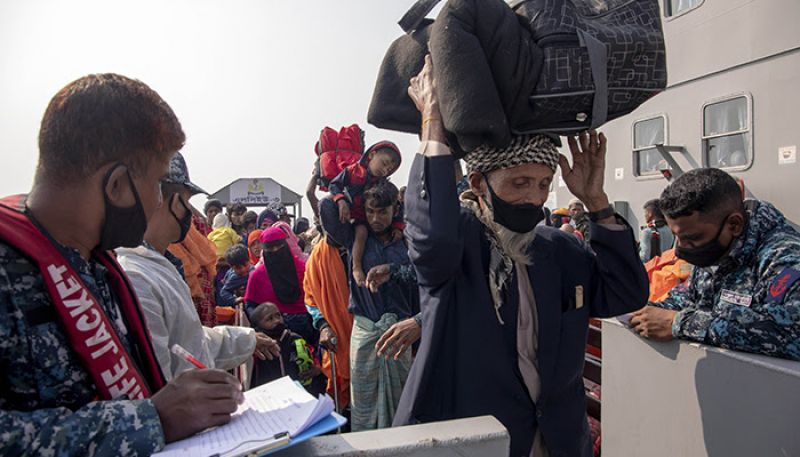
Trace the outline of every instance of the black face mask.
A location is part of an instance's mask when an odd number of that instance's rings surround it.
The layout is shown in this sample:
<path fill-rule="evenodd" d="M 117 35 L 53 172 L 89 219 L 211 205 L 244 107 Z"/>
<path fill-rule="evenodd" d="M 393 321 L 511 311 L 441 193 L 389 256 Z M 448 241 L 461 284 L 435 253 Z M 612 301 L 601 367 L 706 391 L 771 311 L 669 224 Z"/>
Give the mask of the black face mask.
<path fill-rule="evenodd" d="M 176 220 L 180 228 L 180 235 L 178 239 L 172 242 L 177 243 L 182 242 L 186 237 L 191 227 L 192 221 L 192 213 L 188 206 L 184 203 L 182 197 L 176 195 L 181 204 L 184 208 L 186 212 L 184 216 L 180 218 L 174 212 L 171 205 L 170 205 L 169 209 L 172 215 Z"/>
<path fill-rule="evenodd" d="M 724 229 L 727 220 L 727 216 L 713 240 L 703 245 L 695 248 L 676 247 L 675 252 L 676 256 L 681 259 L 686 261 L 691 264 L 702 268 L 711 266 L 717 263 L 725 254 L 730 248 L 720 244 L 719 237 Z"/>
<path fill-rule="evenodd" d="M 270 330 L 262 329 L 264 333 L 272 339 L 279 340 L 283 333 L 286 329 L 285 323 L 279 323 L 274 327 Z"/>
<path fill-rule="evenodd" d="M 102 188 L 105 210 L 105 218 L 101 231 L 101 235 L 98 247 L 101 250 L 110 250 L 120 247 L 135 247 L 142 244 L 147 225 L 147 219 L 137 189 L 128 170 L 126 172 L 136 204 L 128 208 L 122 208 L 112 205 L 106 193 L 106 188 L 112 173 L 123 164 L 118 164 L 111 169 L 103 180 Z"/>
<path fill-rule="evenodd" d="M 517 233 L 527 233 L 534 229 L 539 222 L 543 220 L 544 216 L 543 205 L 537 205 L 529 203 L 523 204 L 511 204 L 498 197 L 489 183 L 488 177 L 484 177 L 491 197 L 491 204 L 493 211 L 493 218 L 495 222 Z"/>

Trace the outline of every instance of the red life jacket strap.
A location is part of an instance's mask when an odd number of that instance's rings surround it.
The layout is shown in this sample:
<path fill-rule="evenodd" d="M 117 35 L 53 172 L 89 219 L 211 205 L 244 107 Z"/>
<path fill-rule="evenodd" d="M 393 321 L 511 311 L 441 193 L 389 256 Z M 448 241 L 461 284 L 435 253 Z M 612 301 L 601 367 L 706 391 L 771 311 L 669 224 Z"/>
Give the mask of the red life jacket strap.
<path fill-rule="evenodd" d="M 123 345 L 98 300 L 86 286 L 78 274 L 59 250 L 20 209 L 24 207 L 25 195 L 0 199 L 0 239 L 21 253 L 38 267 L 63 328 L 73 349 L 92 379 L 98 391 L 99 398 L 107 400 L 125 397 L 132 399 L 148 398 L 151 393 L 161 388 L 165 383 L 156 359 L 138 302 L 127 279 L 116 261 L 107 253 L 93 253 L 94 257 L 108 269 L 111 285 L 118 294 L 120 311 L 124 316 L 132 343 L 145 367 L 136 366 Z M 147 382 L 138 370 L 144 368 L 147 375 Z"/>

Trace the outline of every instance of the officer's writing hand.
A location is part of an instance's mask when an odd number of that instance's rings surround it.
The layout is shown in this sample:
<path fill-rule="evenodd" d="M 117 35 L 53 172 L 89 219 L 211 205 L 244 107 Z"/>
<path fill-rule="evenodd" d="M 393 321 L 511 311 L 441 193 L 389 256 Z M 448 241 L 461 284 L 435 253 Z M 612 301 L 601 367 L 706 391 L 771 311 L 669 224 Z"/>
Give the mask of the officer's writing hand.
<path fill-rule="evenodd" d="M 640 336 L 658 341 L 669 341 L 673 339 L 672 330 L 672 325 L 677 311 L 660 308 L 648 305 L 632 314 L 630 325 Z"/>
<path fill-rule="evenodd" d="M 410 318 L 396 323 L 383 334 L 376 344 L 377 353 L 379 357 L 393 358 L 397 361 L 407 349 L 421 337 L 421 329 L 414 318 Z"/>
<path fill-rule="evenodd" d="M 152 396 L 152 401 L 159 415 L 166 443 L 179 440 L 209 428 L 225 424 L 231 420 L 231 415 L 244 400 L 241 385 L 237 379 L 224 371 L 212 369 L 198 369 L 184 372 L 171 381 L 163 388 Z"/>
<path fill-rule="evenodd" d="M 320 331 L 320 337 L 319 341 L 320 345 L 333 352 L 336 352 L 336 335 L 330 326 L 324 326 Z"/>
<path fill-rule="evenodd" d="M 254 354 L 256 357 L 262 360 L 272 360 L 280 356 L 280 347 L 275 340 L 259 332 L 255 332 L 256 340 L 256 346 Z"/>
<path fill-rule="evenodd" d="M 571 193 L 583 202 L 587 207 L 589 211 L 598 211 L 609 207 L 609 200 L 603 188 L 604 183 L 605 160 L 607 148 L 606 136 L 593 130 L 580 133 L 577 139 L 573 137 L 568 137 L 568 142 L 573 162 L 571 167 L 565 155 L 560 155 L 559 161 L 564 181 Z"/>
<path fill-rule="evenodd" d="M 372 293 L 377 293 L 381 285 L 389 281 L 391 274 L 390 264 L 385 264 L 371 268 L 366 277 L 366 285 Z"/>

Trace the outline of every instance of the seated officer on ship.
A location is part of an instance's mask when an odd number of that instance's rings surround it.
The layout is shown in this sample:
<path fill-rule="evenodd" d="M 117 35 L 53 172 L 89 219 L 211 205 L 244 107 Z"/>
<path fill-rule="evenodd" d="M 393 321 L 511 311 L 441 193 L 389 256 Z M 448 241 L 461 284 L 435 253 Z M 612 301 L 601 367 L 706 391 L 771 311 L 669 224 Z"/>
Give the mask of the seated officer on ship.
<path fill-rule="evenodd" d="M 631 326 L 643 337 L 658 340 L 685 339 L 735 350 L 762 354 L 800 361 L 800 239 L 800 235 L 786 220 L 782 213 L 769 203 L 760 201 L 743 201 L 741 189 L 733 178 L 723 171 L 711 168 L 694 170 L 683 175 L 663 191 L 659 203 L 670 228 L 677 238 L 675 254 L 696 267 L 686 283 L 674 289 L 664 301 L 650 304 L 632 315 Z"/>

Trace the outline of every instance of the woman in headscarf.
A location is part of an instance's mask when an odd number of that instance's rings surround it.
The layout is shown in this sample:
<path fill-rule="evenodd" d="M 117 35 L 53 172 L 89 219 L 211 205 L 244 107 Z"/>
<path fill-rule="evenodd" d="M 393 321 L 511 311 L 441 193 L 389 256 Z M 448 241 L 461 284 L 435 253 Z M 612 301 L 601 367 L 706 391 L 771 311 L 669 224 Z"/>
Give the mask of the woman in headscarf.
<path fill-rule="evenodd" d="M 193 301 L 200 317 L 202 325 L 213 328 L 217 323 L 216 310 L 216 299 L 214 291 L 214 282 L 217 272 L 217 264 L 216 247 L 193 223 L 186 237 L 182 242 L 171 244 L 167 250 L 181 261 L 184 269 L 184 277 L 190 289 Z"/>
<path fill-rule="evenodd" d="M 329 394 L 334 395 L 333 372 L 330 357 L 334 357 L 334 365 L 338 367 L 336 371 L 336 385 L 340 409 L 346 407 L 350 399 L 350 341 L 353 325 L 353 315 L 348 310 L 350 293 L 347 272 L 347 252 L 342 250 L 332 239 L 326 237 L 323 241 L 317 244 L 309 257 L 304 282 L 304 289 L 308 306 L 310 311 L 318 310 L 318 314 L 313 314 L 315 327 L 320 331 L 320 345 L 330 348 L 323 355 L 323 371 L 329 380 L 327 390 Z"/>
<path fill-rule="evenodd" d="M 259 229 L 256 229 L 249 234 L 248 239 L 248 244 L 249 258 L 252 266 L 256 266 L 259 262 L 261 258 L 262 250 L 262 245 L 260 240 L 263 230 Z"/>
<path fill-rule="evenodd" d="M 287 223 L 282 221 L 278 221 L 271 226 L 277 228 L 284 232 L 287 237 L 287 242 L 293 254 L 301 260 L 306 261 L 308 257 L 308 254 L 304 253 L 299 244 L 299 239 L 293 230 L 291 226 Z"/>
<path fill-rule="evenodd" d="M 305 268 L 305 262 L 294 254 L 290 248 L 287 234 L 279 228 L 271 227 L 263 231 L 260 238 L 262 246 L 262 262 L 257 265 L 250 275 L 245 294 L 245 308 L 248 315 L 260 304 L 268 302 L 276 303 L 283 316 L 286 326 L 292 331 L 299 334 L 310 344 L 315 345 L 317 337 L 312 325 L 312 319 L 306 308 L 303 287 Z"/>

